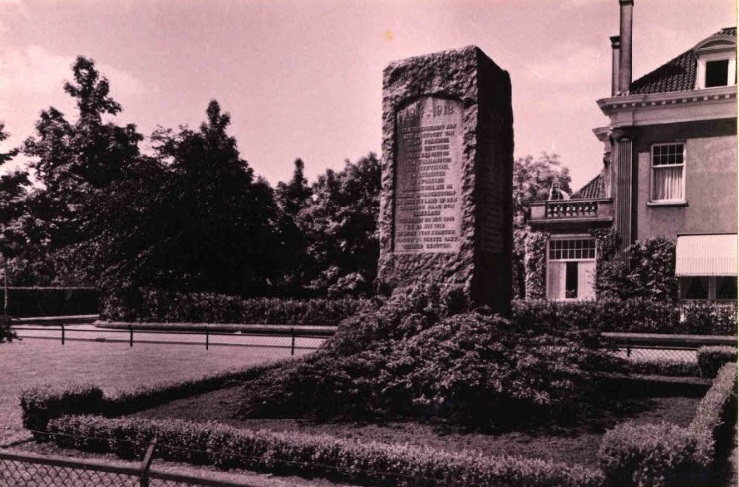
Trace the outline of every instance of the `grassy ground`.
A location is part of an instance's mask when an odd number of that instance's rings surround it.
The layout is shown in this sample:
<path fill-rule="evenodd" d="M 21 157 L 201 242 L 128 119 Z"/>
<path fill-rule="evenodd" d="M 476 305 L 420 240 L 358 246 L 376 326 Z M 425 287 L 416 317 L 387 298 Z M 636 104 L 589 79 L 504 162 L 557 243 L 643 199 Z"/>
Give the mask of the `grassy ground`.
<path fill-rule="evenodd" d="M 288 357 L 291 351 L 282 349 L 227 347 L 213 347 L 207 351 L 201 347 L 188 346 L 135 344 L 133 348 L 121 343 L 69 342 L 62 346 L 58 341 L 25 339 L 0 345 L 0 434 L 0 446 L 22 438 L 27 434 L 22 430 L 19 401 L 19 394 L 25 388 L 44 383 L 87 382 L 100 385 L 107 392 L 131 389 L 141 385 L 148 385 L 204 376 L 236 367 L 243 367 Z"/>
<path fill-rule="evenodd" d="M 328 434 L 339 437 L 381 442 L 417 444 L 456 451 L 472 450 L 495 455 L 506 454 L 542 458 L 588 466 L 596 466 L 596 456 L 603 433 L 617 423 L 631 419 L 642 422 L 653 422 L 666 421 L 685 426 L 693 419 L 699 398 L 677 397 L 644 398 L 621 401 L 610 408 L 570 426 L 493 434 L 473 433 L 451 429 L 443 426 L 408 421 L 383 424 L 363 424 L 342 422 L 330 423 L 317 423 L 304 420 L 278 419 L 236 419 L 243 390 L 237 386 L 190 398 L 176 401 L 136 414 L 140 417 L 157 418 L 177 418 L 198 421 L 212 420 L 238 427 L 287 431 L 291 430 L 317 434 Z"/>

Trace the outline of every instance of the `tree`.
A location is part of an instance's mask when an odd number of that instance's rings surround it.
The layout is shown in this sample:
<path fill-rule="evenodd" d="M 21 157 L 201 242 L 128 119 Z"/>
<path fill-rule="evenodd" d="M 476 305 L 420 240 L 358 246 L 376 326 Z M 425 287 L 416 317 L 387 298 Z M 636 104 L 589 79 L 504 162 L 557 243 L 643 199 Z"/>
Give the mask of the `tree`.
<path fill-rule="evenodd" d="M 279 182 L 275 193 L 276 201 L 280 212 L 278 224 L 283 251 L 281 261 L 285 272 L 282 279 L 282 284 L 290 288 L 294 288 L 305 284 L 306 276 L 311 272 L 311 265 L 307 250 L 308 246 L 306 236 L 299 226 L 298 221 L 298 214 L 310 205 L 313 192 L 304 175 L 304 162 L 299 158 L 295 160 L 295 167 L 292 179 L 287 183 Z"/>
<path fill-rule="evenodd" d="M 45 246 L 45 255 L 56 281 L 69 284 L 89 281 L 96 275 L 89 270 L 95 267 L 89 260 L 95 256 L 95 249 L 87 245 L 99 236 L 90 233 L 100 212 L 99 206 L 115 183 L 122 180 L 128 167 L 136 163 L 139 156 L 138 144 L 143 138 L 132 124 L 121 126 L 102 120 L 106 116 L 114 116 L 121 111 L 121 106 L 109 96 L 110 87 L 107 79 L 99 74 L 92 59 L 79 56 L 73 66 L 73 80 L 64 84 L 64 91 L 75 99 L 77 107 L 77 121 L 70 123 L 61 112 L 52 107 L 43 111 L 36 125 L 37 135 L 26 140 L 23 146 L 24 154 L 35 159 L 32 166 L 43 189 L 35 192 L 30 203 L 35 219 L 34 233 L 37 250 Z"/>
<path fill-rule="evenodd" d="M 26 209 L 25 203 L 27 188 L 30 184 L 27 172 L 21 171 L 14 171 L 0 176 L 0 257 L 3 263 L 3 313 L 0 319 L 0 342 L 11 341 L 15 338 L 15 334 L 10 328 L 10 320 L 8 316 L 9 299 L 8 294 L 8 260 L 16 255 L 25 246 L 25 236 L 22 230 L 21 220 Z M 0 166 L 10 161 L 17 154 L 18 150 L 12 150 L 6 153 L 0 153 Z M 0 142 L 7 139 L 8 135 L 5 131 L 4 123 L 0 120 Z"/>
<path fill-rule="evenodd" d="M 278 213 L 272 189 L 266 181 L 255 177 L 252 169 L 240 156 L 235 139 L 226 133 L 231 115 L 222 112 L 218 101 L 212 100 L 207 107 L 207 119 L 197 131 L 182 126 L 177 134 L 162 130 L 154 136 L 158 158 L 166 164 L 169 175 L 160 191 L 162 195 L 161 205 L 167 216 L 155 248 L 149 249 L 147 260 L 160 271 L 156 284 L 187 291 L 210 291 L 247 294 L 258 292 L 273 283 L 280 276 L 279 255 L 281 248 L 276 229 Z"/>
<path fill-rule="evenodd" d="M 313 202 L 299 213 L 299 225 L 308 239 L 308 253 L 314 265 L 314 288 L 327 289 L 343 277 L 351 275 L 350 280 L 357 278 L 365 283 L 365 290 L 375 279 L 379 254 L 378 221 L 381 165 L 377 157 L 373 152 L 354 163 L 346 161 L 344 169 L 338 173 L 329 169 L 313 186 Z"/>

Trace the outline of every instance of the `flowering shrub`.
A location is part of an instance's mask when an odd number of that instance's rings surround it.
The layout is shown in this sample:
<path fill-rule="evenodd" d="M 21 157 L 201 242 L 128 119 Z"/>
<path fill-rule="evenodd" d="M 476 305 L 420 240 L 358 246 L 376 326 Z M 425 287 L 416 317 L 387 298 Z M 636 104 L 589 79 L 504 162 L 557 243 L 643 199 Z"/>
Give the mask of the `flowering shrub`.
<path fill-rule="evenodd" d="M 710 378 L 715 377 L 719 370 L 724 364 L 737 361 L 737 348 L 726 346 L 705 346 L 699 348 L 697 352 L 697 360 L 701 376 Z"/>
<path fill-rule="evenodd" d="M 240 429 L 212 423 L 196 423 L 177 420 L 160 421 L 135 418 L 111 419 L 95 416 L 68 416 L 51 421 L 49 428 L 51 438 L 57 445 L 89 451 L 114 453 L 124 458 L 141 458 L 152 438 L 157 437 L 156 456 L 164 460 L 214 465 L 223 469 L 237 468 L 288 475 L 320 476 L 339 481 L 385 486 L 424 487 L 469 487 L 497 485 L 512 487 L 597 487 L 602 485 L 602 476 L 598 471 L 543 460 L 504 456 L 492 456 L 467 452 L 451 452 L 419 446 L 388 444 L 292 432 Z"/>
<path fill-rule="evenodd" d="M 247 299 L 239 297 L 209 293 L 180 293 L 151 289 L 140 289 L 127 292 L 125 296 L 119 295 L 108 295 L 103 300 L 101 319 L 131 321 L 176 322 L 274 324 L 309 325 L 335 325 L 345 318 L 354 314 L 369 301 L 349 298 L 296 300 L 275 298 L 259 298 Z"/>

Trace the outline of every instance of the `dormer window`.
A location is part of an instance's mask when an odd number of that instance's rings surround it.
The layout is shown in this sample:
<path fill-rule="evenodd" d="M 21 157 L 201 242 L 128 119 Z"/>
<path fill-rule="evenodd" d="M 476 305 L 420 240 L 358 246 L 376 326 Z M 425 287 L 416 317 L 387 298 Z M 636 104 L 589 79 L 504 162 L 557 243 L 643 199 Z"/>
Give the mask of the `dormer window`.
<path fill-rule="evenodd" d="M 736 84 L 736 38 L 725 34 L 718 34 L 703 41 L 693 49 L 697 59 L 696 89 L 702 89 L 726 86 L 732 86 Z"/>

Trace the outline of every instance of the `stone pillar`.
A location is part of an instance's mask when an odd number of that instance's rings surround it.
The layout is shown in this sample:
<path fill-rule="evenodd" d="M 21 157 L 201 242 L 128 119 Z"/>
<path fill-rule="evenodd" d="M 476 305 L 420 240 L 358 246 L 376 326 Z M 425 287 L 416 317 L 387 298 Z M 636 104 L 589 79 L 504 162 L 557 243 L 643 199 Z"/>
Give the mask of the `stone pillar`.
<path fill-rule="evenodd" d="M 380 207 L 380 254 L 378 280 L 395 288 L 418 284 L 438 283 L 442 286 L 460 286 L 474 305 L 490 305 L 494 311 L 508 316 L 512 294 L 512 191 L 513 139 L 510 79 L 508 73 L 500 68 L 477 47 L 470 47 L 411 58 L 390 64 L 384 71 L 383 88 L 383 136 L 382 189 Z"/>

